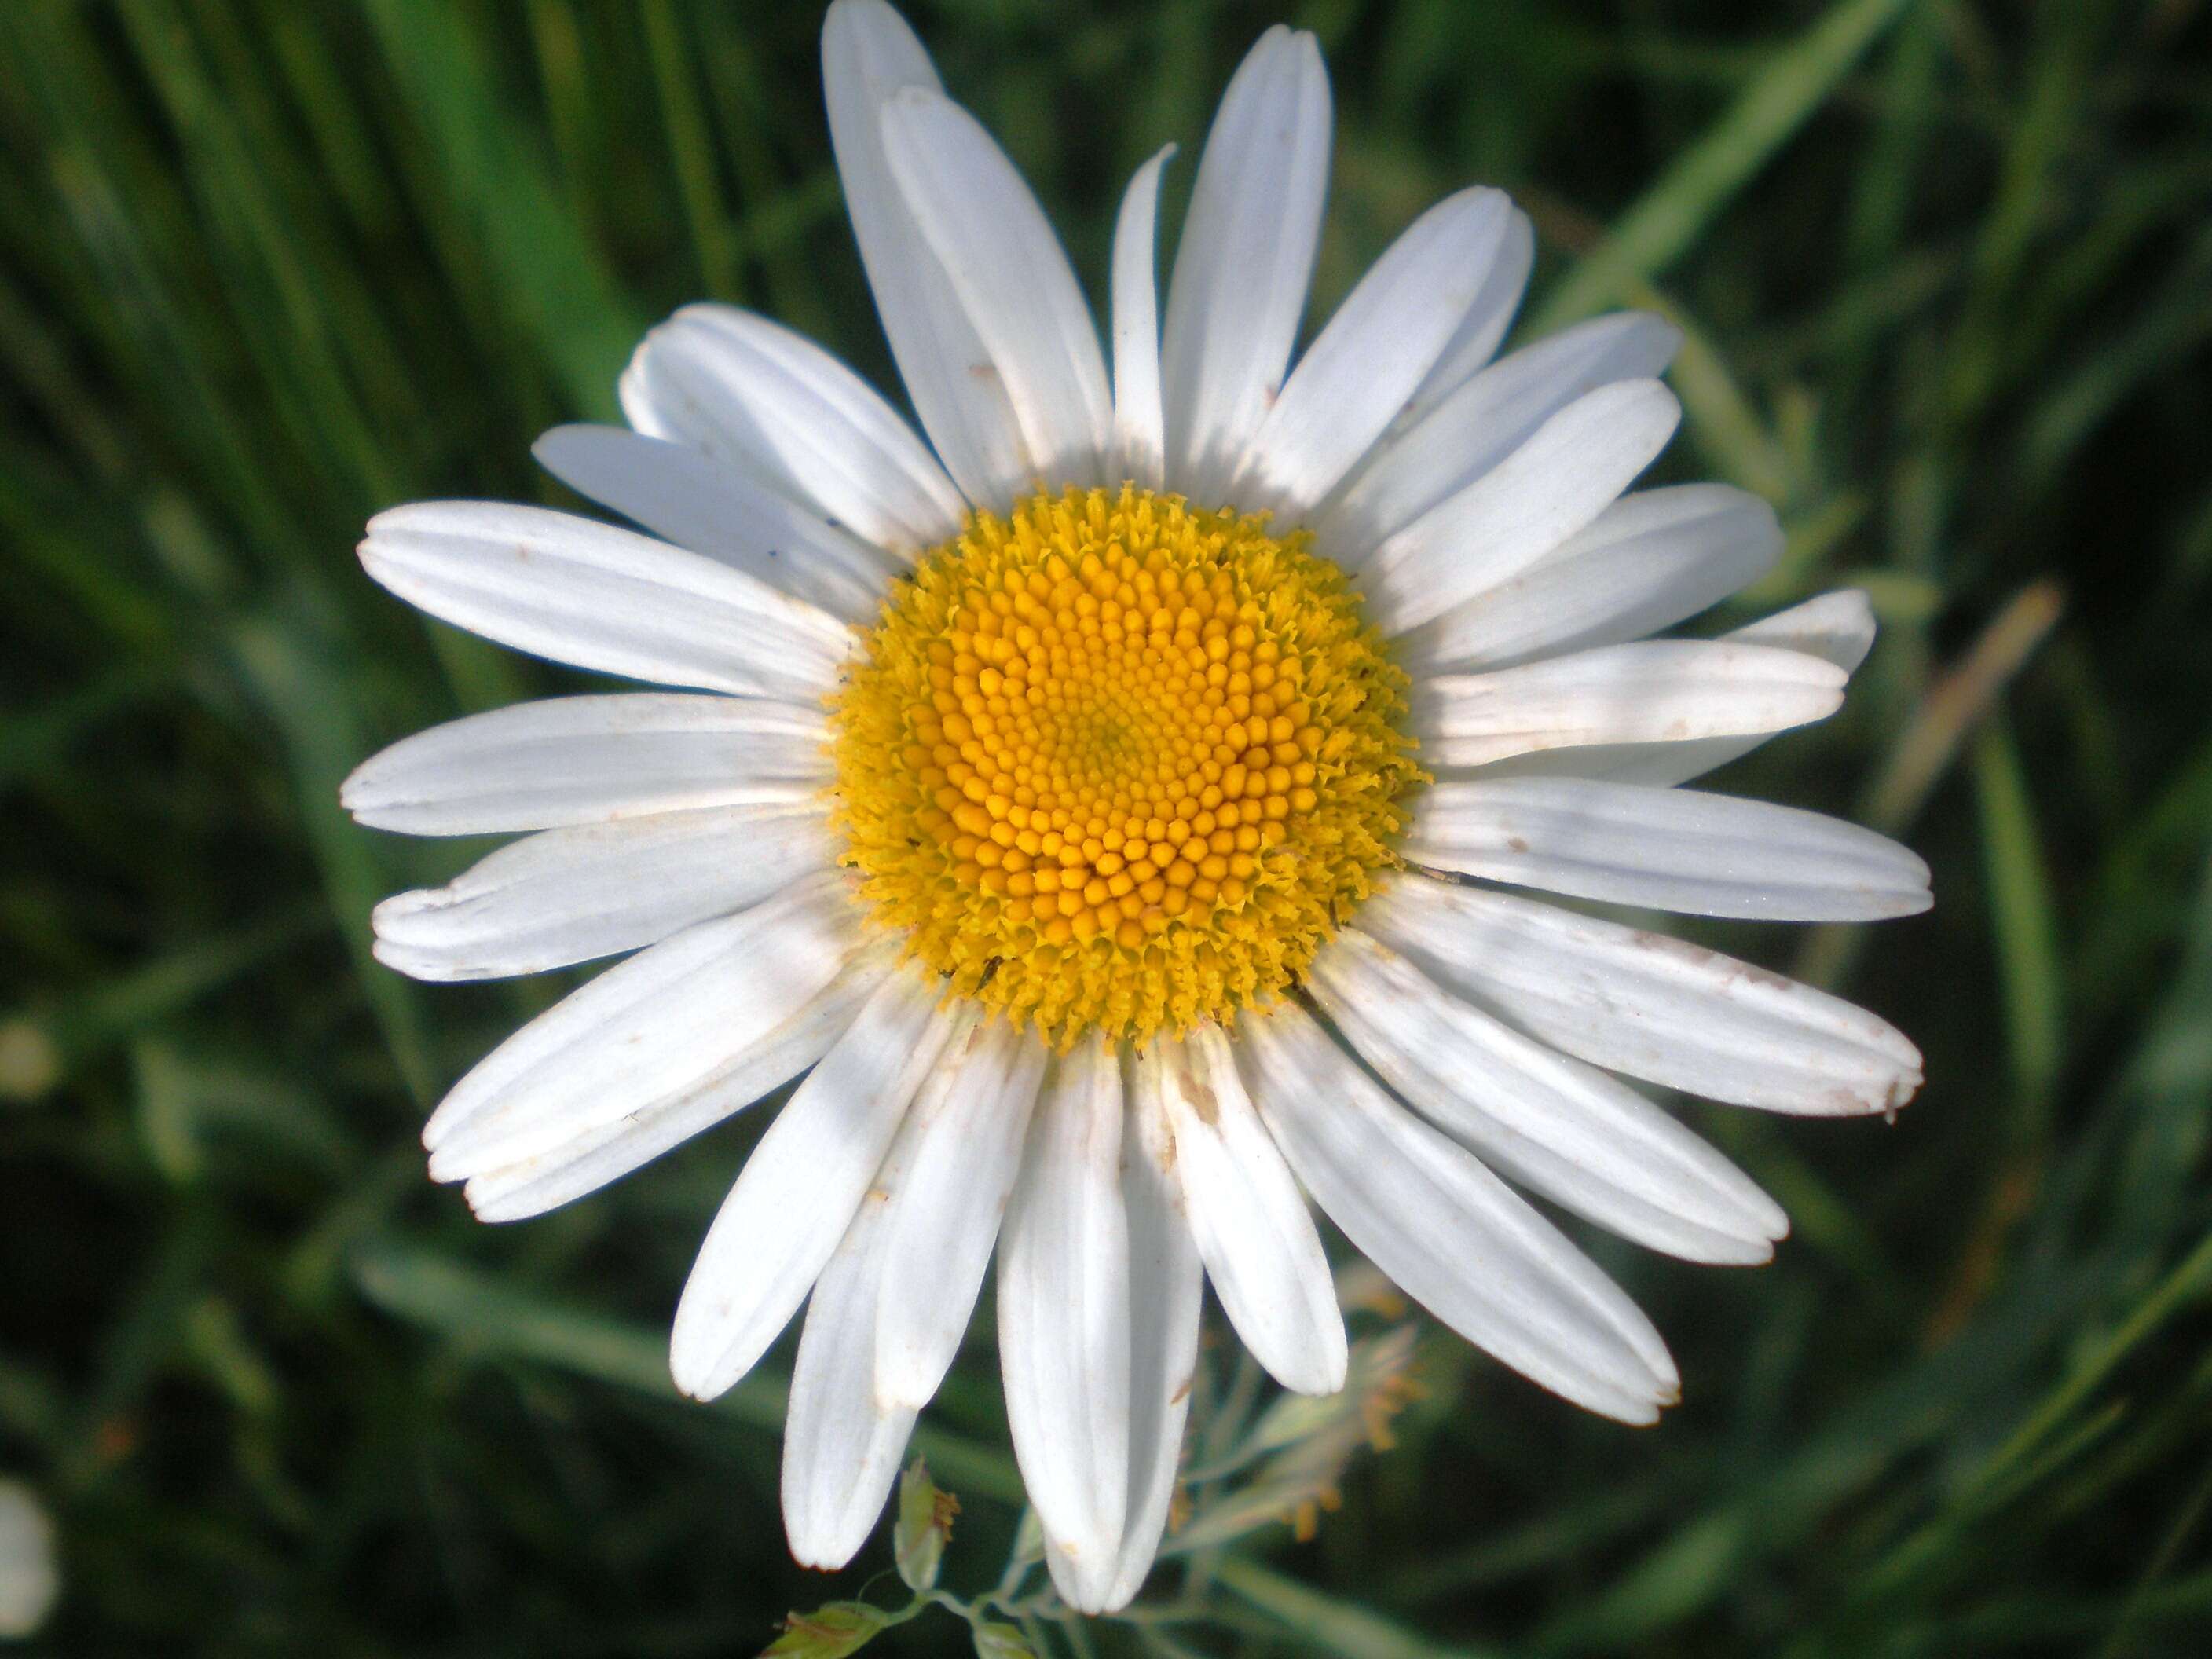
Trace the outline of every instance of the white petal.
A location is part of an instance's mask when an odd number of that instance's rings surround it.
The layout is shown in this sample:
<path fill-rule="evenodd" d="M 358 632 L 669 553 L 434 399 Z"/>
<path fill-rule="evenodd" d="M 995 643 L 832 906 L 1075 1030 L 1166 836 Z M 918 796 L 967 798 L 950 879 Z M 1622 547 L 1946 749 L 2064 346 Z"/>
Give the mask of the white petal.
<path fill-rule="evenodd" d="M 1511 757 L 1485 771 L 1483 776 L 1567 775 L 1666 787 L 1688 781 L 1740 757 L 1769 739 L 1760 736 L 1700 738 L 1678 743 L 1595 745 L 1570 751 L 1540 752 Z M 1851 673 L 1863 662 L 1875 639 L 1875 617 L 1865 594 L 1856 590 L 1842 590 L 1822 595 L 1723 635 L 1730 641 L 1801 652 Z"/>
<path fill-rule="evenodd" d="M 1404 633 L 1527 568 L 1589 524 L 1664 447 L 1679 418 L 1680 406 L 1663 386 L 1648 379 L 1604 386 L 1562 409 L 1501 463 L 1379 545 L 1360 571 L 1370 617 L 1389 635 Z"/>
<path fill-rule="evenodd" d="M 1315 517 L 1316 535 L 1357 565 L 1375 544 L 1405 527 L 1499 465 L 1565 407 L 1600 387 L 1626 380 L 1656 378 L 1680 343 L 1680 331 L 1656 315 L 1630 313 L 1596 318 L 1523 349 L 1470 378 L 1424 416 L 1387 436 L 1352 478 Z"/>
<path fill-rule="evenodd" d="M 1841 705 L 1845 676 L 1832 665 L 1803 654 L 1766 647 L 1698 641 L 1648 641 L 1603 647 L 1484 674 L 1438 676 L 1415 684 L 1410 720 L 1425 766 L 1469 767 L 1534 750 L 1610 743 L 1680 741 L 1720 735 L 1768 732 L 1825 718 Z"/>
<path fill-rule="evenodd" d="M 1360 911 L 1361 926 L 1417 961 L 1446 984 L 1550 1044 L 1593 1063 L 1715 1100 L 1802 1115 L 1831 1115 L 1891 1112 L 1909 1101 L 1922 1082 L 1921 1054 L 1887 1022 L 1829 994 L 1685 942 L 1514 896 L 1409 875 L 1386 884 Z"/>
<path fill-rule="evenodd" d="M 1519 307 L 1533 266 L 1534 243 L 1533 222 L 1523 210 L 1513 209 L 1501 244 L 1480 291 L 1430 373 L 1407 404 L 1398 422 L 1402 428 L 1420 419 L 1490 362 Z"/>
<path fill-rule="evenodd" d="M 1201 158 L 1171 280 L 1161 349 L 1170 487 L 1206 507 L 1222 501 L 1284 380 L 1307 297 L 1328 180 L 1331 113 L 1327 77 L 1314 37 L 1278 25 L 1266 32 L 1231 79 Z"/>
<path fill-rule="evenodd" d="M 855 635 L 823 611 L 708 558 L 612 526 L 539 507 L 462 501 L 413 503 L 372 519 L 359 556 L 372 578 L 432 616 L 520 650 L 598 672 L 741 695 L 807 702 L 826 694 Z"/>
<path fill-rule="evenodd" d="M 814 513 L 701 450 L 612 426 L 572 425 L 553 428 L 538 439 L 532 453 L 542 465 L 574 489 L 678 545 L 714 559 L 769 586 L 806 600 L 848 623 L 869 622 L 879 608 L 892 570 L 888 559 Z"/>
<path fill-rule="evenodd" d="M 377 906 L 373 916 L 377 959 L 419 980 L 465 981 L 540 972 L 648 945 L 687 927 L 750 907 L 806 875 L 834 866 L 838 850 L 818 807 L 809 804 L 703 809 L 548 831 L 499 849 L 443 888 L 403 892 Z"/>
<path fill-rule="evenodd" d="M 885 101 L 881 118 L 890 167 L 921 234 L 943 268 L 1006 387 L 1024 434 L 1032 470 L 1044 482 L 1093 483 L 1112 438 L 1112 404 L 1095 322 L 1065 253 L 1037 202 L 1007 158 L 973 116 L 933 90 L 908 86 Z"/>
<path fill-rule="evenodd" d="M 770 1036 L 831 981 L 861 944 L 858 913 L 843 875 L 824 873 L 740 915 L 694 927 L 611 968 L 511 1036 L 456 1084 L 423 1132 L 434 1178 L 453 1181 L 559 1148 L 582 1135 L 699 1096 L 722 1102 L 725 1115 L 749 1103 L 753 1095 L 734 1099 L 730 1084 L 749 1045 Z"/>
<path fill-rule="evenodd" d="M 1732 1164 L 1666 1114 L 1608 1075 L 1557 1054 L 1444 993 L 1407 960 L 1356 930 L 1346 928 L 1316 957 L 1310 982 L 1315 997 L 1353 1048 L 1404 1099 L 1503 1173 L 1591 1220 L 1656 1249 L 1705 1263 L 1746 1264 L 1765 1261 L 1789 1224 L 1781 1209 Z"/>
<path fill-rule="evenodd" d="M 1639 492 L 1618 500 L 1584 530 L 1530 568 L 1414 630 L 1395 644 L 1399 664 L 1417 678 L 1437 672 L 1508 666 L 1574 650 L 1640 639 L 1694 616 L 1766 574 L 1779 558 L 1784 539 L 1771 507 L 1754 495 L 1723 485 L 1695 484 Z"/>
<path fill-rule="evenodd" d="M 357 768 L 341 787 L 341 803 L 363 824 L 416 835 L 477 835 L 586 824 L 705 806 L 804 804 L 831 778 L 827 720 L 820 710 L 750 699 L 647 693 L 550 699 L 517 704 L 434 726 L 390 746 Z"/>
<path fill-rule="evenodd" d="M 1656 1329 L 1608 1278 L 1468 1152 L 1389 1097 L 1294 1003 L 1282 1003 L 1266 1015 L 1248 1014 L 1239 1021 L 1239 1054 L 1261 1113 L 1302 1182 L 1351 1241 L 1405 1292 L 1461 1334 L 1538 1382 L 1589 1409 L 1629 1422 L 1649 1422 L 1679 1397 L 1679 1376 Z"/>
<path fill-rule="evenodd" d="M 1877 630 L 1871 604 L 1863 590 L 1845 589 L 1826 593 L 1732 631 L 1726 638 L 1738 641 L 1799 651 L 1829 661 L 1849 674 L 1856 671 L 1871 648 Z"/>
<path fill-rule="evenodd" d="M 902 416 L 854 370 L 811 341 L 763 317 L 722 304 L 694 304 L 647 333 L 621 380 L 624 412 L 639 432 L 684 443 L 809 507 L 867 543 L 906 557 L 957 534 L 966 507 L 957 489 Z"/>
<path fill-rule="evenodd" d="M 1201 1263 L 1188 1227 L 1169 1140 L 1156 1105 L 1131 1092 L 1121 1181 L 1130 1242 L 1131 1301 L 1129 1474 L 1127 1524 L 1110 1586 L 1101 1601 L 1101 1611 L 1118 1610 L 1134 1597 L 1152 1568 L 1171 1506 L 1196 1366 L 1203 1278 Z"/>
<path fill-rule="evenodd" d="M 1138 168 L 1127 190 L 1117 216 L 1112 254 L 1111 290 L 1115 453 L 1123 475 L 1144 488 L 1160 489 L 1165 473 L 1157 295 L 1157 211 L 1163 168 L 1178 148 L 1170 143 Z"/>
<path fill-rule="evenodd" d="M 779 1024 L 747 1044 L 723 1073 L 720 1087 L 705 1092 L 672 1097 L 577 1135 L 548 1152 L 524 1156 L 469 1176 L 463 1191 L 479 1221 L 506 1222 L 541 1214 L 617 1180 L 717 1122 L 817 1061 L 843 1032 L 890 969 L 892 952 L 875 946 L 854 957 L 830 983 Z"/>
<path fill-rule="evenodd" d="M 1097 1590 L 1076 1602 L 1089 1612 L 1109 1586 L 1124 1526 L 1129 1466 L 1130 1241 L 1120 1183 L 1123 1129 L 1121 1076 L 1115 1053 L 1095 1036 L 1061 1059 L 1037 1106 L 999 1254 L 998 1301 L 1000 1345 L 1008 1425 L 1028 1494 L 1042 1524 L 1055 1577 Z"/>
<path fill-rule="evenodd" d="M 878 1174 L 911 1101 L 950 1041 L 963 1038 L 974 1016 L 962 1006 L 943 1008 L 935 982 L 902 970 L 888 975 L 842 1036 L 795 1091 L 746 1162 L 708 1234 L 684 1290 L 672 1326 L 670 1369 L 680 1390 L 708 1400 L 735 1386 L 782 1330 L 831 1256 Z"/>
<path fill-rule="evenodd" d="M 1225 1035 L 1206 1025 L 1182 1042 L 1158 1039 L 1139 1059 L 1139 1079 L 1172 1139 L 1175 1164 L 1194 1240 L 1226 1314 L 1252 1355 L 1285 1387 L 1307 1394 L 1332 1394 L 1345 1385 L 1348 1350 L 1333 1275 L 1303 1195 L 1246 1094 Z"/>
<path fill-rule="evenodd" d="M 1443 199 L 1416 220 L 1376 260 L 1298 362 L 1264 420 L 1231 493 L 1241 506 L 1300 515 L 1322 499 L 1381 436 L 1425 378 L 1481 291 L 1510 222 L 1510 201 L 1496 189 L 1470 189 Z"/>
<path fill-rule="evenodd" d="M 921 234 L 890 172 L 880 120 L 884 106 L 903 87 L 941 91 L 941 83 L 911 27 L 883 0 L 836 0 L 825 16 L 823 43 L 824 83 L 833 145 L 848 210 L 881 320 L 912 402 L 944 465 L 973 504 L 1003 511 L 1034 470 L 1009 393 L 949 278 Z"/>
<path fill-rule="evenodd" d="M 872 1386 L 875 1330 L 884 1273 L 890 1260 L 887 1196 L 899 1188 L 917 1140 L 902 1132 L 812 1291 L 794 1364 L 786 1419 L 781 1486 L 781 1505 L 791 1553 L 802 1565 L 828 1570 L 843 1567 L 866 1541 L 884 1507 L 914 1425 L 915 1411 L 880 1407 Z"/>
<path fill-rule="evenodd" d="M 1581 779 L 1505 778 L 1436 785 L 1421 799 L 1403 852 L 1413 862 L 1600 901 L 1701 915 L 1779 921 L 1864 921 L 1916 914 L 1929 904 L 1927 866 L 1915 854 L 1876 833 L 1840 820 L 1758 800 Z"/>
<path fill-rule="evenodd" d="M 1036 1035 L 999 1018 L 976 1029 L 933 1074 L 909 1115 L 919 1145 L 904 1181 L 893 1190 L 889 1223 L 892 1240 L 878 1316 L 874 1387 L 884 1407 L 919 1408 L 933 1395 L 957 1353 L 975 1304 L 1020 1163 L 1024 1139 L 1048 1057 Z"/>

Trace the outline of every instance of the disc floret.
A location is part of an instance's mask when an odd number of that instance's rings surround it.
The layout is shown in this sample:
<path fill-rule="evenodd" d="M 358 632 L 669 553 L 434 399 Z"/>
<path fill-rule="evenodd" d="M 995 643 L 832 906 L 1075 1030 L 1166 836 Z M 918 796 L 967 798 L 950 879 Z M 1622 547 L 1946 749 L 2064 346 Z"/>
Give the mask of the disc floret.
<path fill-rule="evenodd" d="M 957 992 L 1004 1010 L 1062 1045 L 1091 1030 L 1135 1041 L 1264 1003 L 1291 985 L 1392 854 L 1409 793 L 1424 780 L 1402 733 L 1407 689 L 1339 568 L 1313 554 L 1303 532 L 1271 537 L 1264 516 L 1207 510 L 1131 486 L 1033 495 L 1005 516 L 981 511 L 898 582 L 835 701 L 836 821 L 871 911 Z"/>

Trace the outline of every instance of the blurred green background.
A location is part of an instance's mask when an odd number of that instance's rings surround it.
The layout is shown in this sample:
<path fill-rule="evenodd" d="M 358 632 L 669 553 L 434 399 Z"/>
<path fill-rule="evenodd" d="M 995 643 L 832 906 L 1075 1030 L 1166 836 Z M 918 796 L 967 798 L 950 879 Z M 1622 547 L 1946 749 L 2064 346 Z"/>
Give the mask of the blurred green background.
<path fill-rule="evenodd" d="M 785 1610 L 860 1592 L 885 1543 L 833 1585 L 789 1564 L 775 1510 L 781 1365 L 714 1410 L 678 1402 L 665 1381 L 665 1321 L 705 1221 L 759 1127 L 757 1114 L 567 1212 L 495 1231 L 425 1180 L 416 1132 L 441 1087 L 557 987 L 420 988 L 368 960 L 368 906 L 479 851 L 354 830 L 334 798 L 350 765 L 403 732 L 563 683 L 555 672 L 425 623 L 366 582 L 350 551 L 368 514 L 425 495 L 564 500 L 526 459 L 541 428 L 612 413 L 612 379 L 645 325 L 705 295 L 767 309 L 890 381 L 828 155 L 811 6 L 752 0 L 5 0 L 0 40 L 0 1473 L 29 1481 L 60 1530 L 64 1598 L 34 1648 L 58 1654 L 720 1656 L 757 1651 Z M 1701 936 L 1841 989 L 1905 1025 L 1928 1051 L 1929 1088 L 1894 1127 L 1696 1115 L 1790 1207 L 1798 1231 L 1769 1269 L 1725 1273 L 1591 1242 L 1675 1344 L 1687 1403 L 1643 1433 L 1586 1419 L 1429 1329 L 1388 1452 L 1333 1430 L 1305 1489 L 1264 1470 L 1242 1530 L 1159 1576 L 1160 1620 L 1076 1636 L 1097 1652 L 1717 1656 L 2197 1655 L 2212 1651 L 2212 28 L 2198 0 L 1285 0 L 1329 54 L 1340 124 L 1316 315 L 1424 204 L 1470 180 L 1505 185 L 1536 216 L 1543 251 L 1520 335 L 1623 302 L 1664 307 L 1690 333 L 1674 378 L 1688 419 L 1662 477 L 1723 477 L 1774 499 L 1792 538 L 1759 607 L 1849 581 L 1872 592 L 1887 629 L 1844 714 L 1735 769 L 1723 786 L 1848 813 L 1906 837 L 1936 866 L 1936 911 L 1869 933 L 1712 928 Z M 945 0 L 911 9 L 953 89 L 1005 137 L 1098 290 L 1119 183 L 1159 143 L 1184 143 L 1171 226 L 1213 100 L 1268 5 Z M 995 1578 L 1019 1505 L 983 1321 L 923 1443 L 965 1507 L 946 1582 L 969 1591 Z M 883 1651 L 964 1651 L 961 1625 L 937 1614 L 886 1636 Z M 1341 1499 L 1306 1542 L 1278 1518 L 1300 1493 Z"/>

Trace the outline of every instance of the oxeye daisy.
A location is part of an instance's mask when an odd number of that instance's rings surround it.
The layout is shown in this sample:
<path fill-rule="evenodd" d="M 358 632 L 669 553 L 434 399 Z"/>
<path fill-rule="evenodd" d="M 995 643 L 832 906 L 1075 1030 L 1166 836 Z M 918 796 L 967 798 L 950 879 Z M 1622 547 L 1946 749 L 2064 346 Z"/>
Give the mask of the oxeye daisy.
<path fill-rule="evenodd" d="M 463 719 L 387 749 L 345 786 L 362 823 L 422 836 L 529 832 L 443 888 L 393 897 L 374 917 L 381 959 L 433 981 L 534 973 L 632 951 L 484 1058 L 429 1121 L 430 1169 L 490 1221 L 532 1216 L 586 1194 L 797 1079 L 708 1231 L 674 1318 L 672 1370 L 684 1391 L 711 1398 L 743 1376 L 803 1305 L 781 1483 L 790 1544 L 803 1563 L 842 1565 L 874 1527 L 913 1424 L 951 1366 L 995 1251 L 999 1341 L 1012 1439 L 1062 1595 L 1085 1610 L 1120 1607 L 1142 1583 L 1169 1512 L 1207 1279 L 1243 1343 L 1290 1389 L 1342 1387 L 1346 1340 L 1313 1206 L 1440 1322 L 1571 1401 L 1634 1424 L 1678 1398 L 1678 1373 L 1652 1324 L 1563 1233 L 1505 1182 L 1649 1247 L 1704 1263 L 1763 1261 L 1788 1224 L 1754 1183 L 1623 1079 L 1744 1106 L 1819 1115 L 1891 1111 L 1918 1087 L 1919 1054 L 1892 1026 L 1826 994 L 1529 891 L 1717 918 L 1859 921 L 1925 907 L 1926 866 L 1907 850 L 1843 822 L 1684 786 L 1778 732 L 1831 714 L 1873 636 L 1863 597 L 1836 592 L 1717 639 L 1655 639 L 1769 570 L 1781 537 L 1764 503 L 1711 484 L 1625 492 L 1672 435 L 1671 327 L 1653 316 L 1608 316 L 1498 357 L 1531 264 L 1529 222 L 1496 190 L 1465 190 L 1419 217 L 1294 361 L 1329 167 L 1330 94 L 1312 37 L 1270 29 L 1231 79 L 1201 157 L 1163 307 L 1156 297 L 1155 212 L 1166 150 L 1138 170 L 1118 215 L 1106 342 L 1036 200 L 883 0 L 836 0 L 823 29 L 829 122 L 863 263 L 921 433 L 842 362 L 767 319 L 718 305 L 688 307 L 646 338 L 620 384 L 629 428 L 562 427 L 536 448 L 550 471 L 639 528 L 492 502 L 412 504 L 375 519 L 361 553 L 374 578 L 430 614 L 530 653 L 678 690 L 560 697 Z"/>

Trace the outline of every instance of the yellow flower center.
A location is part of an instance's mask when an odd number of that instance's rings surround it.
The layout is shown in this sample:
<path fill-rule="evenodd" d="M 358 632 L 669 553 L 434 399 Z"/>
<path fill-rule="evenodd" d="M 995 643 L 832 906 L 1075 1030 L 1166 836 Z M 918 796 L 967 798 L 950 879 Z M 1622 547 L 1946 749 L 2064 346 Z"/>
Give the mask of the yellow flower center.
<path fill-rule="evenodd" d="M 1004 518 L 984 511 L 897 583 L 834 705 L 836 822 L 872 913 L 956 991 L 1008 1012 L 1062 1046 L 1092 1030 L 1136 1041 L 1262 1004 L 1292 984 L 1386 865 L 1409 792 L 1425 780 L 1401 732 L 1407 687 L 1336 567 L 1311 555 L 1304 533 L 1270 537 L 1264 517 L 1194 510 L 1178 498 L 1127 487 L 1034 495 Z"/>

